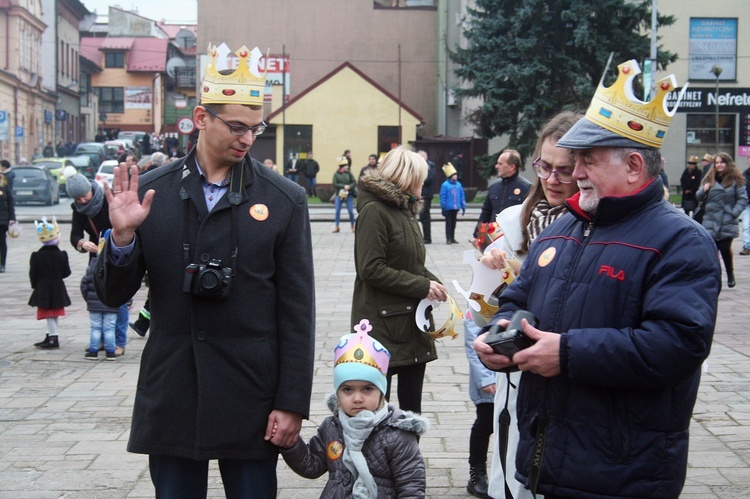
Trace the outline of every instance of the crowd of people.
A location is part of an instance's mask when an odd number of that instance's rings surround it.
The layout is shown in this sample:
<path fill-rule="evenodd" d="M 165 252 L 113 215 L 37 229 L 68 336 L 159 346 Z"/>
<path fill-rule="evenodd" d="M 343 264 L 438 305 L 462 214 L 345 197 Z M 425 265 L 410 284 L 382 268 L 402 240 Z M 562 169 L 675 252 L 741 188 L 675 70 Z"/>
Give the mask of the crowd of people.
<path fill-rule="evenodd" d="M 143 352 L 127 451 L 147 455 L 156 497 L 206 497 L 210 460 L 217 460 L 227 497 L 276 497 L 278 455 L 301 477 L 330 476 L 320 497 L 426 497 L 426 471 L 418 440 L 430 425 L 420 413 L 427 364 L 439 358 L 434 338 L 418 327 L 415 315 L 422 301 L 448 302 L 447 287 L 427 267 L 427 247 L 432 241 L 429 212 L 436 167 L 425 152 L 397 146 L 381 158 L 373 154 L 357 178 L 351 171 L 351 151 L 344 150 L 333 178 L 336 232 L 340 232 L 340 211 L 346 205 L 354 238 L 355 277 L 349 324 L 354 333 L 343 335 L 333 352 L 333 394 L 326 400 L 331 413 L 307 442 L 301 435 L 302 420 L 309 417 L 315 342 L 315 284 L 308 198 L 317 195 L 318 162 L 292 154 L 279 173 L 272 160 L 260 164 L 248 151 L 264 130 L 262 81 L 242 80 L 253 92 L 223 92 L 215 89 L 226 79 L 209 65 L 193 120 L 200 133 L 187 155 L 169 163 L 167 154 L 156 151 L 142 171 L 127 157 L 103 186 L 77 173 L 66 179 L 72 210 L 70 244 L 90 259 L 80 285 L 90 317 L 90 339 L 83 358 L 115 360 L 125 353 L 131 299 L 148 276 L 147 323 L 133 328 L 151 334 Z M 720 253 L 730 288 L 736 286 L 731 247 L 743 216 L 743 255 L 750 254 L 748 196 L 750 167 L 741 174 L 730 154 L 717 153 L 703 173 L 692 155 L 681 181 L 683 214 L 663 198 L 661 141 L 607 122 L 590 110 L 584 115 L 566 111 L 552 117 L 540 131 L 533 158 L 534 184 L 519 175 L 526 164 L 518 151 L 509 148 L 497 154 L 497 179 L 490 185 L 471 244 L 483 251 L 482 229 L 494 223 L 504 239 L 503 251 L 493 244 L 481 254 L 481 265 L 491 270 L 510 269 L 514 277 L 493 296 L 497 312 L 488 322 L 468 311 L 464 323 L 470 369 L 469 394 L 477 409 L 469 440 L 467 492 L 477 497 L 679 497 L 686 475 L 689 423 L 698 388 L 701 365 L 710 352 L 721 285 Z M 60 349 L 57 320 L 71 303 L 64 281 L 71 273 L 57 221 L 44 219 L 34 225 L 41 247 L 30 256 L 30 302 L 48 330 L 38 349 Z M 456 217 L 466 209 L 463 158 L 458 154 L 442 167 L 446 177 L 439 190 L 447 244 L 455 244 Z M 5 269 L 5 235 L 14 220 L 11 171 L 0 163 L 0 255 Z M 507 342 L 487 343 L 489 333 L 507 328 L 519 310 L 527 314 L 510 338 L 517 349 L 506 351 Z M 496 442 L 490 471 L 487 461 L 492 434 Z M 620 77 L 634 69 L 620 64 Z M 306 190 L 299 183 L 300 173 L 308 179 Z M 254 313 L 246 313 L 250 295 Z"/>

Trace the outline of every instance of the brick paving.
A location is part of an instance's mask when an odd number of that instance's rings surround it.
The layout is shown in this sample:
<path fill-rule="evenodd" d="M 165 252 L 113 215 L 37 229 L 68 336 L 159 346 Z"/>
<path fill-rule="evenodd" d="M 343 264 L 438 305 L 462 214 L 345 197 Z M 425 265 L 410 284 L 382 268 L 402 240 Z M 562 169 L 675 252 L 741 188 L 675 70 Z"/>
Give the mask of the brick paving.
<path fill-rule="evenodd" d="M 9 240 L 8 272 L 0 275 L 0 492 L 0 498 L 153 498 L 146 457 L 125 452 L 141 351 L 147 340 L 130 333 L 126 354 L 116 362 L 92 362 L 84 360 L 83 352 L 88 340 L 88 316 L 77 286 L 88 259 L 72 250 L 67 242 L 70 226 L 62 223 L 62 248 L 67 250 L 74 274 L 65 281 L 73 302 L 60 322 L 60 350 L 42 352 L 31 345 L 45 336 L 45 322 L 35 320 L 35 311 L 26 304 L 31 292 L 28 279 L 28 254 L 38 248 L 31 225 L 26 224 L 19 240 Z M 742 244 L 734 241 L 737 288 L 722 290 L 716 336 L 704 372 L 692 424 L 688 475 L 682 498 L 750 498 L 750 343 L 747 325 L 750 321 L 750 257 L 736 255 Z M 462 336 L 455 340 L 442 339 L 438 347 L 439 359 L 427 366 L 423 409 L 433 426 L 420 442 L 428 466 L 428 497 L 470 497 L 465 490 L 468 473 L 468 438 L 475 411 L 467 393 L 468 370 Z M 352 234 L 346 230 L 334 235 L 328 208 L 311 208 L 316 275 L 317 327 L 316 358 L 311 420 L 304 423 L 302 434 L 308 439 L 328 412 L 322 400 L 331 390 L 332 349 L 341 335 L 347 333 L 354 275 Z M 447 283 L 456 278 L 467 288 L 471 270 L 461 263 L 461 254 L 469 244 L 443 245 L 443 221 L 433 221 L 433 244 L 428 247 L 427 266 Z M 299 478 L 279 460 L 279 498 L 317 498 L 327 477 L 313 481 Z M 208 497 L 224 497 L 217 466 L 211 467 Z M 456 238 L 463 243 L 469 238 L 474 222 L 459 219 Z M 145 298 L 145 289 L 136 294 L 133 314 L 137 313 Z M 437 322 L 442 322 L 447 312 L 437 308 Z"/>

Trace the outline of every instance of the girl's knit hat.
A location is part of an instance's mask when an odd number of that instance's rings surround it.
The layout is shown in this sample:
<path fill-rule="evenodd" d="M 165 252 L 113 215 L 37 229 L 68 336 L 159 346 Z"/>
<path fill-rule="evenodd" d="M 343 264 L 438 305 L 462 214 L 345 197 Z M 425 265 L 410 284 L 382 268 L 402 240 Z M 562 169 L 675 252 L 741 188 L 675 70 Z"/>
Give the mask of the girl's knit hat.
<path fill-rule="evenodd" d="M 386 376 L 389 362 L 391 356 L 387 349 L 379 342 L 368 335 L 372 328 L 367 319 L 363 319 L 354 329 L 356 333 L 343 336 L 334 351 L 335 362 L 334 367 L 334 387 L 337 392 L 342 383 L 353 380 L 366 381 L 373 383 L 384 395 L 387 390 L 387 381 Z"/>

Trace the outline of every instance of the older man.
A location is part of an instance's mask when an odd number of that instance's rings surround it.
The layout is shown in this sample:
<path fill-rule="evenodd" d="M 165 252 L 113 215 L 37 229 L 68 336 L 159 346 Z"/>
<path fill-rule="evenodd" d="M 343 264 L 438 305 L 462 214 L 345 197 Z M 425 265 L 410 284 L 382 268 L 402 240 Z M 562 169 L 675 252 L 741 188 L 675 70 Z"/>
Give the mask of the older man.
<path fill-rule="evenodd" d="M 619 94 L 629 78 L 641 72 L 634 60 L 620 65 L 620 79 L 608 90 L 600 86 L 587 113 L 556 145 L 574 151 L 575 165 L 573 176 L 581 191 L 566 202 L 569 211 L 541 233 L 532 245 L 516 281 L 500 296 L 501 308 L 494 320 L 504 326 L 516 310 L 526 309 L 538 318 L 536 328 L 523 319 L 523 331 L 535 344 L 508 357 L 497 353 L 479 337 L 474 346 L 486 366 L 498 370 L 516 367 L 523 371 L 518 396 L 519 441 L 516 477 L 532 491 L 550 498 L 638 497 L 645 498 L 677 498 L 685 482 L 688 449 L 688 428 L 699 385 L 701 364 L 709 354 L 716 318 L 720 276 L 715 244 L 704 229 L 664 200 L 659 174 L 661 155 L 659 150 L 670 116 L 654 106 L 651 113 L 630 112 L 641 104 L 629 101 L 625 93 Z M 668 92 L 676 86 L 672 76 L 657 83 L 660 92 Z M 642 119 L 644 115 L 657 115 L 653 123 Z"/>
<path fill-rule="evenodd" d="M 497 172 L 497 180 L 489 186 L 487 196 L 483 204 L 478 224 L 474 231 L 474 238 L 476 238 L 480 224 L 493 222 L 495 218 L 503 209 L 516 205 L 521 204 L 526 197 L 531 187 L 531 183 L 519 174 L 523 167 L 520 153 L 511 149 L 507 149 L 499 154 L 495 168 Z"/>
<path fill-rule="evenodd" d="M 302 419 L 308 416 L 313 373 L 315 306 L 311 235 L 305 190 L 249 157 L 249 150 L 266 126 L 263 120 L 264 77 L 251 72 L 263 54 L 243 47 L 237 50 L 238 68 L 233 72 L 216 70 L 220 48 L 210 50 L 199 105 L 194 108 L 192 118 L 200 132 L 197 145 L 184 157 L 140 178 L 136 167 L 115 169 L 112 191 L 106 186 L 112 228 L 97 266 L 96 288 L 104 303 L 119 304 L 136 292 L 146 271 L 150 277 L 149 293 L 152 316 L 150 336 L 143 353 L 127 450 L 147 455 L 156 497 L 206 497 L 209 460 L 217 459 L 227 497 L 276 498 L 276 469 L 279 447 L 291 447 L 299 435 Z"/>

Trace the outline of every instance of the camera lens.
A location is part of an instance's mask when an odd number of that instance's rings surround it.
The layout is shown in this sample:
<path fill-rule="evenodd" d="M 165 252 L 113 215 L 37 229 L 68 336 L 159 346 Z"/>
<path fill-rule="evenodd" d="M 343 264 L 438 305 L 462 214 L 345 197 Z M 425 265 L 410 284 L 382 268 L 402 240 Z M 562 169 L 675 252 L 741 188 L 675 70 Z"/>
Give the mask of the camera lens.
<path fill-rule="evenodd" d="M 205 291 L 215 291 L 221 284 L 221 274 L 217 271 L 213 269 L 205 269 L 200 275 L 200 284 L 201 288 Z"/>

